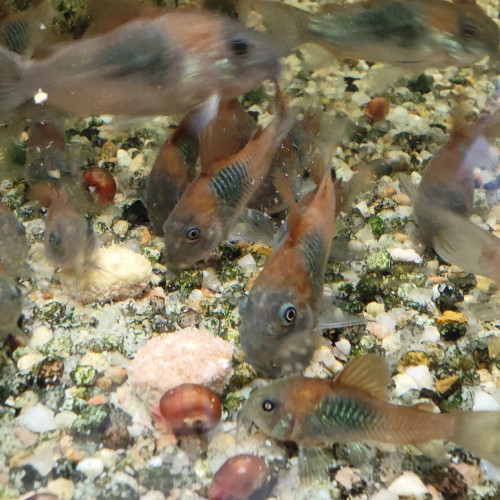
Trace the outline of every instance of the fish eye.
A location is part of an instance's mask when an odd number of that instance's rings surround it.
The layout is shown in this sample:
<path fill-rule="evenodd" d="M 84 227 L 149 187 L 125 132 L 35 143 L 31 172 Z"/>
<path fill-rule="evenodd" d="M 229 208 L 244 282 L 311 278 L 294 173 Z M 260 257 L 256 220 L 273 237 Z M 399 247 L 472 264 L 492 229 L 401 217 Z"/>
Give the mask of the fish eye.
<path fill-rule="evenodd" d="M 460 32 L 461 36 L 467 39 L 471 39 L 475 38 L 477 33 L 477 29 L 476 25 L 471 23 L 471 22 L 467 20 L 463 22 L 462 21 L 460 28 Z"/>
<path fill-rule="evenodd" d="M 262 405 L 262 409 L 266 412 L 272 412 L 275 408 L 276 405 L 275 404 L 272 400 L 267 399 L 263 401 Z"/>
<path fill-rule="evenodd" d="M 238 56 L 242 56 L 247 54 L 249 48 L 248 44 L 246 40 L 242 38 L 235 38 L 230 41 L 231 46 L 231 49 L 234 54 Z"/>
<path fill-rule="evenodd" d="M 280 310 L 280 314 L 281 322 L 282 322 L 284 326 L 288 326 L 294 323 L 297 317 L 297 311 L 295 307 L 291 304 L 285 304 L 281 306 Z"/>
<path fill-rule="evenodd" d="M 199 228 L 195 227 L 191 227 L 187 228 L 185 234 L 186 238 L 191 241 L 195 241 L 199 239 L 201 234 Z"/>
<path fill-rule="evenodd" d="M 49 234 L 49 243 L 51 247 L 57 247 L 61 242 L 61 237 L 59 233 L 57 232 L 53 232 Z"/>

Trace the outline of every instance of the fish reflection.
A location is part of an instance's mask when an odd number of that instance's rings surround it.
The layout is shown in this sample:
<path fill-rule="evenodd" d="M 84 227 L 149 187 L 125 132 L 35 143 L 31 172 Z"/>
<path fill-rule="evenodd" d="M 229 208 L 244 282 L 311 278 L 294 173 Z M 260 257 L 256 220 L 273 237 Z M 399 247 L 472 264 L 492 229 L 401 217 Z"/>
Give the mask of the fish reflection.
<path fill-rule="evenodd" d="M 323 6 L 320 14 L 311 14 L 283 3 L 260 0 L 256 0 L 250 4 L 263 16 L 264 23 L 275 37 L 276 41 L 291 47 L 308 42 L 320 44 L 339 57 L 360 59 L 422 69 L 426 67 L 440 67 L 450 65 L 468 65 L 488 55 L 497 57 L 499 45 L 499 28 L 473 1 L 451 2 L 440 0 L 414 0 L 410 1 L 378 0 L 346 5 L 330 4 Z"/>

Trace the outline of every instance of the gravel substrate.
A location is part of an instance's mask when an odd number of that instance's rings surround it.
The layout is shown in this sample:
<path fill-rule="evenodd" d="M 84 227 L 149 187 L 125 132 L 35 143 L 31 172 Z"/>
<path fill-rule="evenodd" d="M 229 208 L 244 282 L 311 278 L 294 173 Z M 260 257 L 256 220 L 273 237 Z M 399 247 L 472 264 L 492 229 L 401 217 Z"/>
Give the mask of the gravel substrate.
<path fill-rule="evenodd" d="M 29 247 L 27 275 L 17 281 L 24 297 L 20 328 L 25 336 L 3 338 L 0 356 L 0 499 L 45 498 L 41 493 L 50 493 L 60 500 L 205 499 L 214 474 L 229 457 L 252 452 L 266 459 L 275 485 L 268 497 L 280 499 L 496 499 L 500 498 L 500 469 L 454 446 L 426 448 L 365 445 L 334 446 L 330 483 L 299 483 L 297 450 L 259 434 L 241 437 L 235 430 L 238 411 L 251 389 L 264 383 L 244 361 L 238 340 L 239 306 L 272 251 L 266 243 L 222 243 L 207 263 L 176 277 L 165 268 L 162 256 L 163 241 L 153 233 L 141 202 L 147 177 L 159 148 L 181 117 L 164 117 L 132 122 L 105 116 L 66 122 L 65 129 L 84 168 L 91 164 L 105 167 L 116 177 L 118 189 L 114 204 L 89 219 L 103 247 L 100 266 L 117 266 L 110 276 L 95 268 L 83 284 L 57 272 L 45 257 L 43 246 L 45 215 L 27 197 L 27 184 L 18 165 L 0 185 L 1 199 L 25 226 Z M 375 162 L 379 179 L 362 191 L 337 219 L 337 234 L 349 240 L 349 248 L 360 258 L 328 263 L 324 290 L 349 312 L 363 314 L 366 325 L 323 332 L 333 348 L 320 347 L 306 374 L 323 377 L 339 373 L 347 360 L 365 352 L 385 354 L 393 369 L 390 402 L 405 405 L 425 403 L 435 411 L 468 410 L 500 410 L 500 314 L 484 312 L 484 303 L 494 304 L 497 285 L 488 278 L 473 275 L 443 261 L 420 241 L 410 199 L 397 178 L 402 171 L 417 185 L 430 159 L 446 142 L 452 126 L 452 112 L 459 108 L 470 121 L 500 105 L 500 78 L 487 59 L 470 68 L 429 69 L 413 75 L 396 68 L 359 61 L 337 61 L 309 45 L 284 59 L 280 84 L 292 104 L 318 108 L 336 118 L 347 135 L 334 146 L 332 163 L 338 177 L 348 181 L 360 164 Z M 152 419 L 149 406 L 167 389 L 184 382 L 204 383 L 222 395 L 223 413 L 221 425 L 204 436 L 179 438 L 159 432 Z M 500 236 L 500 191 L 477 189 L 472 221 Z M 271 119 L 272 84 L 266 84 L 243 97 L 244 106 L 265 126 Z M 374 97 L 382 97 L 390 103 L 387 117 L 375 122 L 364 109 Z M 491 166 L 474 170 L 478 182 L 487 183 L 499 177 L 498 162 Z M 477 1 L 500 26 L 497 1 Z M 314 10 L 316 2 L 290 2 Z"/>

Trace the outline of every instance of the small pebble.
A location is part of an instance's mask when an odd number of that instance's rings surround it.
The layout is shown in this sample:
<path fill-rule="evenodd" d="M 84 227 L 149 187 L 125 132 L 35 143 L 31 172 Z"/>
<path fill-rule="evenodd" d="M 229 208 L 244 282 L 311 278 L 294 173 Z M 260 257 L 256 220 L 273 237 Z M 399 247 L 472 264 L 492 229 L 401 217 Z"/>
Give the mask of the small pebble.
<path fill-rule="evenodd" d="M 245 275 L 249 275 L 252 274 L 257 271 L 257 265 L 254 258 L 251 253 L 249 253 L 244 256 L 240 258 L 237 262 L 238 267 L 240 268 Z"/>
<path fill-rule="evenodd" d="M 130 164 L 132 160 L 131 155 L 126 151 L 120 148 L 117 152 L 116 157 L 117 155 L 118 166 L 123 167 L 128 167 Z"/>
<path fill-rule="evenodd" d="M 393 248 L 389 248 L 388 251 L 392 258 L 396 262 L 413 262 L 418 264 L 422 262 L 422 258 L 413 249 L 409 248 L 400 248 L 397 247 Z"/>
<path fill-rule="evenodd" d="M 403 373 L 404 374 L 396 374 L 393 378 L 395 385 L 394 392 L 397 397 L 399 397 L 411 390 L 418 390 L 418 386 L 415 380 L 407 374 Z"/>
<path fill-rule="evenodd" d="M 500 410 L 500 405 L 494 397 L 487 393 L 483 391 L 477 391 L 474 396 L 473 411 L 496 411 Z"/>
<path fill-rule="evenodd" d="M 17 424 L 25 427 L 31 431 L 37 433 L 41 433 L 51 431 L 57 429 L 57 424 L 52 410 L 40 403 L 39 403 L 34 406 L 23 410 L 20 416 L 16 418 Z"/>
<path fill-rule="evenodd" d="M 413 472 L 405 471 L 402 475 L 395 479 L 388 488 L 388 492 L 397 494 L 401 498 L 414 498 L 418 500 L 423 499 L 428 495 L 428 491 L 421 479 L 415 474 Z"/>
<path fill-rule="evenodd" d="M 390 107 L 390 103 L 387 98 L 381 97 L 374 97 L 366 106 L 364 110 L 364 114 L 370 118 L 374 123 L 385 120 L 389 112 Z"/>
<path fill-rule="evenodd" d="M 419 390 L 425 388 L 432 389 L 434 385 L 433 379 L 428 367 L 425 365 L 419 365 L 417 366 L 411 366 L 407 367 L 405 373 L 412 378 L 415 382 Z"/>
<path fill-rule="evenodd" d="M 85 458 L 80 461 L 76 468 L 76 469 L 84 474 L 91 479 L 95 478 L 101 474 L 104 470 L 104 464 L 100 459 L 96 458 Z"/>

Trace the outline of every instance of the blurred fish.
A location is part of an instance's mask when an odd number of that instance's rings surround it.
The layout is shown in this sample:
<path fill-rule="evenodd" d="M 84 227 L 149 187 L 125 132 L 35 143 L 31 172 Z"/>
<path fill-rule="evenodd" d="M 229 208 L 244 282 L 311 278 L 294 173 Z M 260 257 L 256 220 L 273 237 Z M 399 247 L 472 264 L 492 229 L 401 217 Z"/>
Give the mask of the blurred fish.
<path fill-rule="evenodd" d="M 387 400 L 387 386 L 391 380 L 391 373 L 387 362 L 376 354 L 368 354 L 356 358 L 349 362 L 336 380 L 295 377 L 274 381 L 252 392 L 240 412 L 238 419 L 241 424 L 253 424 L 261 431 L 281 441 L 293 441 L 302 446 L 327 447 L 335 443 L 367 442 L 417 445 L 433 440 L 449 440 L 484 459 L 500 466 L 500 411 L 469 412 L 457 411 L 447 414 L 435 414 L 416 407 L 407 407 L 389 404 Z"/>
<path fill-rule="evenodd" d="M 233 131 L 223 126 L 217 120 L 204 129 L 200 142 L 201 174 L 190 184 L 177 204 L 170 214 L 163 227 L 165 242 L 165 257 L 167 265 L 174 270 L 190 267 L 200 260 L 205 259 L 227 235 L 267 173 L 276 150 L 291 126 L 295 117 L 280 105 L 276 116 L 265 130 L 258 129 L 245 146 L 236 153 L 226 157 L 221 157 L 219 148 L 213 145 L 221 145 L 226 153 L 225 136 L 233 136 Z M 241 137 L 237 132 L 236 137 Z"/>
<path fill-rule="evenodd" d="M 22 312 L 22 295 L 20 290 L 12 279 L 2 276 L 0 279 L 0 333 L 3 334 L 15 333 L 19 331 L 17 324 Z"/>
<path fill-rule="evenodd" d="M 301 370 L 307 366 L 318 344 L 311 331 L 319 322 L 323 291 L 323 279 L 330 247 L 335 231 L 335 192 L 330 170 L 324 168 L 324 174 L 317 189 L 297 206 L 284 178 L 277 179 L 278 188 L 289 205 L 288 232 L 281 245 L 271 256 L 253 284 L 248 296 L 240 307 L 241 321 L 239 331 L 240 343 L 247 361 L 264 374 L 275 376 L 280 373 Z"/>
<path fill-rule="evenodd" d="M 28 249 L 24 225 L 10 212 L 4 204 L 0 202 L 0 274 L 3 276 L 18 277 L 23 276 L 26 272 L 26 260 L 28 253 Z"/>
<path fill-rule="evenodd" d="M 331 51 L 338 57 L 361 59 L 419 69 L 452 65 L 469 65 L 487 55 L 497 58 L 499 46 L 499 28 L 473 1 L 448 2 L 443 0 L 374 0 L 361 3 L 342 5 L 333 4 L 325 5 L 322 13 L 312 14 L 283 3 L 264 0 L 252 0 L 249 6 L 261 14 L 265 25 L 279 44 L 288 49 L 306 42 L 319 44 Z"/>
<path fill-rule="evenodd" d="M 92 258 L 97 246 L 97 242 L 94 232 L 84 216 L 69 202 L 69 192 L 64 188 L 62 191 L 56 191 L 48 212 L 45 227 L 44 246 L 47 257 L 55 266 L 65 272 L 77 275 L 81 274 L 86 266 L 92 263 Z"/>
<path fill-rule="evenodd" d="M 66 111 L 82 116 L 107 113 L 133 115 L 147 115 L 168 114 L 188 111 L 201 104 L 215 94 L 229 100 L 251 89 L 265 79 L 276 80 L 279 69 L 278 57 L 264 34 L 248 29 L 236 21 L 219 17 L 209 12 L 193 9 L 178 9 L 153 19 L 147 18 L 130 21 L 105 34 L 61 45 L 46 58 L 27 60 L 15 53 L 0 47 L 0 112 L 5 113 L 14 110 L 35 96 L 47 95 L 48 103 Z"/>
<path fill-rule="evenodd" d="M 71 167 L 66 145 L 66 141 L 63 134 L 55 124 L 45 121 L 38 121 L 33 124 L 29 133 L 26 151 L 26 178 L 29 184 L 33 185 L 40 181 L 46 181 L 50 179 L 69 178 L 73 173 Z"/>
<path fill-rule="evenodd" d="M 474 181 L 473 170 L 479 161 L 485 161 L 482 157 L 478 157 L 476 143 L 483 144 L 484 140 L 490 140 L 500 133 L 500 112 L 496 111 L 492 114 L 481 118 L 472 123 L 467 123 L 463 116 L 455 116 L 454 125 L 447 143 L 431 160 L 424 173 L 417 193 L 413 195 L 415 212 L 422 234 L 423 243 L 431 246 L 435 235 L 439 230 L 439 221 L 429 216 L 429 205 L 436 210 L 441 209 L 448 210 L 458 215 L 469 216 L 472 210 L 474 197 Z"/>
<path fill-rule="evenodd" d="M 481 118 L 468 125 L 462 117 L 456 120 L 448 142 L 430 162 L 419 186 L 416 190 L 406 178 L 400 178 L 404 188 L 412 198 L 415 216 L 420 230 L 423 243 L 434 248 L 438 255 L 449 263 L 457 265 L 467 271 L 487 276 L 500 284 L 500 239 L 469 221 L 467 218 L 472 212 L 474 196 L 474 185 L 473 168 L 485 160 L 484 149 L 492 139 L 500 133 L 500 110 L 496 111 L 490 115 Z M 481 148 L 475 147 L 479 143 Z"/>

